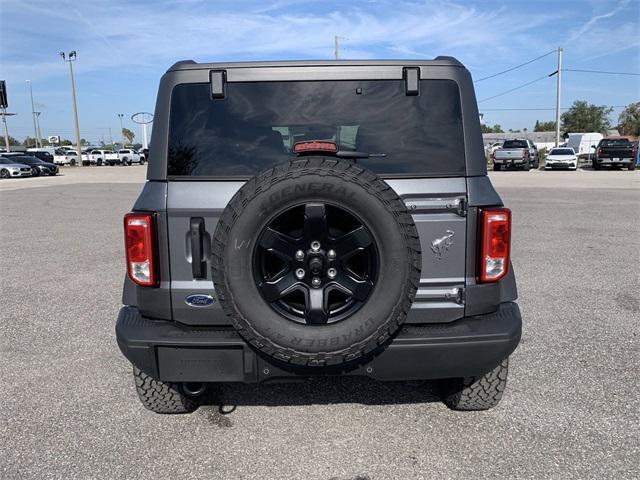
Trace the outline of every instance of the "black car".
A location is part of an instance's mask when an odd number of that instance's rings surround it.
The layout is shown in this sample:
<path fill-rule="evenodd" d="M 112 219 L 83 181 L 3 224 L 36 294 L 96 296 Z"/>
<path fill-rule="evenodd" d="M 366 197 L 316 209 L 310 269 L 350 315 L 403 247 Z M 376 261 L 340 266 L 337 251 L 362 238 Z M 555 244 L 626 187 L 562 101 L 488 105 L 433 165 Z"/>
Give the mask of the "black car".
<path fill-rule="evenodd" d="M 54 158 L 52 154 L 47 151 L 29 151 L 25 154 L 27 155 L 35 157 L 47 163 L 54 163 Z"/>
<path fill-rule="evenodd" d="M 46 175 L 56 175 L 58 172 L 58 168 L 55 164 L 43 161 L 41 159 L 31 155 L 18 155 L 10 157 L 17 162 L 32 167 L 33 176 Z M 36 153 L 42 153 L 40 152 L 33 152 Z"/>

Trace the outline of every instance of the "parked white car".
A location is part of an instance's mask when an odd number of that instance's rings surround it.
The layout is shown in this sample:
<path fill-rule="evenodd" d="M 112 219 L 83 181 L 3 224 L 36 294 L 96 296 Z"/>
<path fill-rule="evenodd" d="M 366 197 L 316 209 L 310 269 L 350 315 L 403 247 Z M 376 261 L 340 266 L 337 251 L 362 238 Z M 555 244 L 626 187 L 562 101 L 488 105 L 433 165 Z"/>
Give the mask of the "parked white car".
<path fill-rule="evenodd" d="M 545 159 L 545 170 L 549 170 L 557 168 L 561 168 L 573 170 L 577 170 L 578 162 L 578 157 L 572 147 L 558 147 L 550 150 Z"/>
<path fill-rule="evenodd" d="M 120 160 L 123 165 L 130 165 L 134 163 L 144 164 L 144 157 L 139 154 L 136 150 L 132 149 L 121 149 L 118 153 Z"/>

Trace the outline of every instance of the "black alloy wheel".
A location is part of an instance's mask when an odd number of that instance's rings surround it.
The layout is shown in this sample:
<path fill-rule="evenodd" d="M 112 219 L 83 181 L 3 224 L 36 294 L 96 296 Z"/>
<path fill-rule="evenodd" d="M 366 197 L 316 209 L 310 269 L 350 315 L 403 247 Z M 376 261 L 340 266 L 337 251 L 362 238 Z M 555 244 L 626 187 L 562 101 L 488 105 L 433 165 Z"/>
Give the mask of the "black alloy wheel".
<path fill-rule="evenodd" d="M 277 312 L 288 319 L 301 324 L 325 324 L 338 322 L 351 316 L 365 303 L 376 282 L 379 262 L 378 252 L 372 235 L 365 225 L 353 214 L 342 207 L 326 203 L 314 202 L 289 208 L 277 215 L 261 232 L 254 253 L 254 274 L 257 287 L 265 301 Z"/>

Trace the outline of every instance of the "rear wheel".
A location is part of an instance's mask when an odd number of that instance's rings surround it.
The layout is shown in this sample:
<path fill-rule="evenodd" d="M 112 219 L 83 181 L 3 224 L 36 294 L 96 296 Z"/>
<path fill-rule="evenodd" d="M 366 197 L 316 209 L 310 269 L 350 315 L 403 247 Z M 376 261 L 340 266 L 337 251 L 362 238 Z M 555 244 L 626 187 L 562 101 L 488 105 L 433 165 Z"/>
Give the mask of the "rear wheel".
<path fill-rule="evenodd" d="M 443 381 L 442 387 L 443 401 L 450 408 L 454 410 L 472 411 L 473 410 L 486 410 L 495 407 L 500 401 L 506 387 L 508 371 L 508 358 L 506 358 L 499 365 L 489 372 L 481 376 L 458 379 L 452 379 Z"/>
<path fill-rule="evenodd" d="M 161 414 L 172 414 L 189 413 L 194 411 L 198 408 L 198 404 L 191 398 L 184 394 L 180 385 L 173 383 L 167 383 L 154 379 L 134 366 L 133 373 L 137 393 L 141 403 L 149 410 Z"/>
<path fill-rule="evenodd" d="M 631 170 L 635 170 L 636 167 L 635 163 L 631 163 L 628 167 L 628 170 L 633 171 Z"/>
<path fill-rule="evenodd" d="M 530 171 L 531 169 L 531 160 L 529 159 L 524 163 L 524 165 L 523 167 L 525 171 Z"/>
<path fill-rule="evenodd" d="M 102 159 L 97 159 L 96 164 L 98 166 L 102 166 Z"/>

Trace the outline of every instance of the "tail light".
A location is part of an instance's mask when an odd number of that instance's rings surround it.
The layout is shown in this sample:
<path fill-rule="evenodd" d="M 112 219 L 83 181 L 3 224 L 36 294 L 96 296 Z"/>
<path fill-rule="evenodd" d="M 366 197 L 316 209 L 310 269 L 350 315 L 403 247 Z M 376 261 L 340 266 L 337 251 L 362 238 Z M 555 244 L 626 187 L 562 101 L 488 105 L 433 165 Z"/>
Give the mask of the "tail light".
<path fill-rule="evenodd" d="M 124 218 L 125 247 L 127 267 L 127 272 L 130 279 L 137 284 L 143 286 L 155 286 L 157 283 L 157 277 L 155 257 L 155 245 L 154 216 L 150 213 L 127 213 Z"/>
<path fill-rule="evenodd" d="M 526 150 L 523 149 L 522 152 L 522 158 L 524 159 L 526 156 Z"/>
<path fill-rule="evenodd" d="M 506 208 L 492 208 L 480 210 L 480 236 L 481 242 L 479 274 L 479 278 L 480 282 L 494 282 L 499 280 L 507 274 L 509 266 L 510 252 L 511 222 L 511 211 Z"/>
<path fill-rule="evenodd" d="M 333 153 L 337 152 L 337 145 L 335 142 L 316 140 L 306 141 L 298 142 L 294 144 L 293 149 L 294 153 L 301 153 L 312 152 L 316 151 L 321 152 Z"/>
<path fill-rule="evenodd" d="M 602 148 L 598 148 L 596 154 L 598 157 L 602 155 Z"/>

